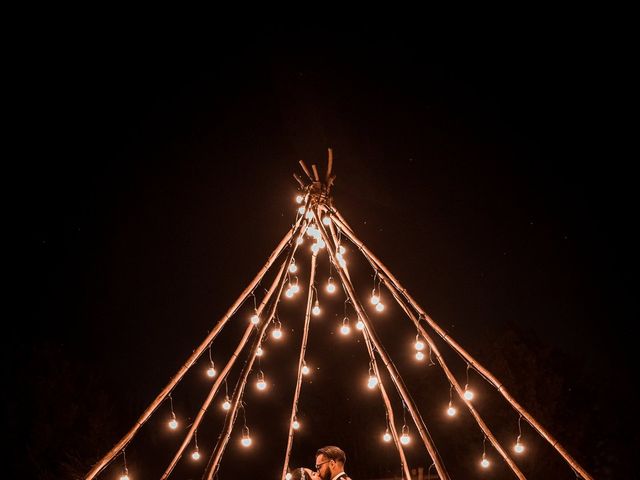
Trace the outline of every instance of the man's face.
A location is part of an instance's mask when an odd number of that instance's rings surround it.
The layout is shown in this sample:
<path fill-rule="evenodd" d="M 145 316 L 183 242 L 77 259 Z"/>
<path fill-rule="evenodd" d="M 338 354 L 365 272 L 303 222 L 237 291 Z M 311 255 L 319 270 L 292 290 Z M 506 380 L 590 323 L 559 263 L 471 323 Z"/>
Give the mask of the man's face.
<path fill-rule="evenodd" d="M 317 473 L 321 480 L 331 480 L 331 474 L 330 467 L 333 462 L 334 461 L 329 459 L 323 454 L 321 454 L 316 457 L 316 469 Z"/>

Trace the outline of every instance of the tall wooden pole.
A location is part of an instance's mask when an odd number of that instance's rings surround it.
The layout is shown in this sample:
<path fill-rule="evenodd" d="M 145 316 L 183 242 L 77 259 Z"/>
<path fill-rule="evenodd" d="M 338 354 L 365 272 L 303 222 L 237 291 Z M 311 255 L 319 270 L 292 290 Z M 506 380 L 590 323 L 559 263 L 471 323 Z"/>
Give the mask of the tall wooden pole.
<path fill-rule="evenodd" d="M 258 335 L 249 355 L 248 359 L 241 373 L 238 387 L 234 393 L 231 408 L 227 415 L 224 427 L 212 454 L 209 469 L 206 474 L 207 480 L 212 480 L 219 467 L 220 461 L 230 437 L 236 417 L 239 404 L 242 398 L 247 379 L 256 358 L 256 352 L 267 328 L 274 316 L 281 297 L 286 275 L 282 275 L 276 291 L 275 301 L 271 304 L 267 316 L 258 327 Z M 293 241 L 289 254 L 288 253 L 285 265 L 289 266 L 297 248 L 297 242 Z M 298 227 L 294 233 L 296 239 L 304 229 Z M 306 219 L 302 224 L 303 228 L 306 224 Z"/>
<path fill-rule="evenodd" d="M 235 363 L 239 355 L 244 348 L 255 326 L 250 323 L 246 328 L 244 334 L 234 352 L 212 386 L 208 395 L 200 409 L 195 419 L 177 452 L 161 478 L 161 480 L 165 480 L 170 475 L 189 444 L 200 424 L 204 415 L 224 380 Z M 256 315 L 260 316 L 267 303 L 269 302 L 283 275 L 288 265 L 284 262 L 279 271 L 257 309 Z"/>
<path fill-rule="evenodd" d="M 107 454 L 99 460 L 85 476 L 85 480 L 91 480 L 112 461 L 115 456 L 126 446 L 141 427 L 166 397 L 222 329 L 231 317 L 250 294 L 262 279 L 275 260 L 282 252 L 293 236 L 294 231 L 298 228 L 303 217 L 300 217 L 294 226 L 284 237 L 270 256 L 265 264 L 233 304 L 215 326 L 205 339 L 187 360 L 176 374 L 137 420 L 135 424 Z"/>
<path fill-rule="evenodd" d="M 317 257 L 317 253 L 313 252 L 311 260 L 311 264 L 310 277 L 305 314 L 303 336 L 301 343 L 298 365 L 297 376 L 290 418 L 286 449 L 281 478 L 284 480 L 288 470 L 289 463 L 293 440 L 293 423 L 297 413 L 297 406 L 301 388 L 302 378 L 302 369 L 305 362 L 305 358 L 310 324 L 311 311 L 313 304 L 313 295 L 315 280 Z"/>
<path fill-rule="evenodd" d="M 487 379 L 503 396 L 512 406 L 565 460 L 574 470 L 586 480 L 592 480 L 592 478 L 586 471 L 548 431 L 527 411 L 516 401 L 497 378 L 470 355 L 434 321 L 425 312 L 387 268 L 366 246 L 355 234 L 336 210 L 332 210 L 330 217 L 350 241 L 358 247 L 369 260 L 373 264 L 380 270 L 384 272 L 397 289 L 408 302 L 443 339 L 471 365 Z"/>
<path fill-rule="evenodd" d="M 337 248 L 327 234 L 320 218 L 319 212 L 314 211 L 314 215 L 319 228 L 326 245 L 332 262 L 336 267 L 346 292 L 370 336 L 371 340 L 387 369 L 394 384 L 398 390 L 409 411 L 423 441 L 441 479 L 446 480 L 450 478 L 438 453 L 422 418 L 413 400 L 395 366 L 391 361 L 376 333 L 364 309 L 355 294 L 354 288 L 346 274 L 347 269 L 340 266 L 335 257 L 336 253 L 334 248 Z"/>

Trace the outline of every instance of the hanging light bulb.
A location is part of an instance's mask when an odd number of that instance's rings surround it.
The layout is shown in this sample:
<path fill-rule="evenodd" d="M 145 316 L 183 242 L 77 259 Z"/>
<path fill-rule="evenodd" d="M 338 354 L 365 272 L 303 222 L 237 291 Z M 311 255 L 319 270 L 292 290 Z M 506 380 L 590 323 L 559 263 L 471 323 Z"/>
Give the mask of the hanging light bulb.
<path fill-rule="evenodd" d="M 120 476 L 120 480 L 130 480 L 130 477 L 128 475 L 128 470 L 125 466 L 123 472 L 124 473 Z"/>
<path fill-rule="evenodd" d="M 416 341 L 414 345 L 416 350 L 419 351 L 421 351 L 425 349 L 425 343 L 419 339 L 418 335 L 416 338 Z"/>
<path fill-rule="evenodd" d="M 376 311 L 381 312 L 386 308 L 382 302 L 378 302 L 375 307 Z"/>
<path fill-rule="evenodd" d="M 310 237 L 317 238 L 320 234 L 319 230 L 316 228 L 315 224 L 311 224 L 307 229 L 306 232 Z"/>
<path fill-rule="evenodd" d="M 346 253 L 346 250 L 344 246 L 340 245 L 338 247 L 338 254 L 343 255 Z"/>
<path fill-rule="evenodd" d="M 303 364 L 301 371 L 303 375 L 308 375 L 310 372 L 310 368 L 305 364 Z"/>
<path fill-rule="evenodd" d="M 231 407 L 231 402 L 227 395 L 222 405 L 223 410 L 228 411 Z"/>
<path fill-rule="evenodd" d="M 290 480 L 292 479 L 292 475 L 289 471 L 285 476 L 285 480 Z"/>
<path fill-rule="evenodd" d="M 321 238 L 317 238 L 316 241 L 320 249 L 321 249 L 326 247 L 326 243 Z"/>
<path fill-rule="evenodd" d="M 316 242 L 311 246 L 311 250 L 313 254 L 317 254 L 319 252 L 320 248 L 319 244 Z"/>
<path fill-rule="evenodd" d="M 210 367 L 207 371 L 207 375 L 212 378 L 213 377 L 215 376 L 217 372 L 216 371 L 213 362 L 211 362 L 211 366 Z"/>
<path fill-rule="evenodd" d="M 361 331 L 364 329 L 364 323 L 360 320 L 359 319 L 356 325 L 356 328 Z"/>
<path fill-rule="evenodd" d="M 338 253 L 337 252 L 336 257 L 337 261 L 341 268 L 346 268 L 346 262 L 344 259 L 342 254 Z"/>
<path fill-rule="evenodd" d="M 288 289 L 285 292 L 285 296 L 288 298 L 292 298 L 294 294 L 293 288 L 294 287 L 290 284 Z"/>
<path fill-rule="evenodd" d="M 304 241 L 304 239 L 302 235 L 301 234 L 298 238 L 297 236 L 296 243 L 297 245 L 301 245 Z"/>
<path fill-rule="evenodd" d="M 195 452 L 194 450 L 191 456 L 193 460 L 197 460 L 196 461 L 200 459 L 200 455 L 198 449 L 196 448 Z"/>
<path fill-rule="evenodd" d="M 172 418 L 168 423 L 169 428 L 173 430 L 177 429 L 178 425 L 178 423 L 177 421 L 174 413 L 172 413 Z"/>
<path fill-rule="evenodd" d="M 295 199 L 296 203 L 298 203 L 298 204 L 302 203 L 302 202 L 304 198 L 302 195 L 297 195 Z"/>
<path fill-rule="evenodd" d="M 483 452 L 483 456 L 481 461 L 480 464 L 483 468 L 487 468 L 490 466 L 490 462 L 489 461 L 486 457 L 484 453 Z"/>
<path fill-rule="evenodd" d="M 388 427 L 383 435 L 383 441 L 386 442 L 390 442 L 392 439 L 392 437 L 390 433 Z"/>
<path fill-rule="evenodd" d="M 343 321 L 343 323 L 340 329 L 341 334 L 343 335 L 347 335 L 349 334 L 351 330 L 349 325 L 349 321 L 348 317 L 345 317 Z"/>
<path fill-rule="evenodd" d="M 296 279 L 296 283 L 292 285 L 291 289 L 292 289 L 293 294 L 295 294 L 299 292 L 300 290 L 300 288 L 297 282 L 297 277 Z"/>
<path fill-rule="evenodd" d="M 318 302 L 317 298 L 314 306 L 312 309 L 312 314 L 316 316 L 320 315 L 321 311 L 319 304 L 319 300 Z"/>
<path fill-rule="evenodd" d="M 300 214 L 304 214 L 305 212 L 305 208 L 304 206 L 300 206 L 298 209 L 298 213 Z"/>
<path fill-rule="evenodd" d="M 282 337 L 282 332 L 280 327 L 279 325 L 273 329 L 272 332 L 272 337 L 277 340 L 281 339 Z"/>
<path fill-rule="evenodd" d="M 260 319 L 260 318 L 257 313 L 257 309 L 254 314 L 255 315 L 252 315 L 250 319 L 252 324 L 256 325 L 259 323 Z"/>
<path fill-rule="evenodd" d="M 264 352 L 264 351 L 261 346 L 259 346 L 256 351 L 256 356 L 260 357 L 263 356 Z"/>
<path fill-rule="evenodd" d="M 261 391 L 266 389 L 267 385 L 266 381 L 265 381 L 263 372 L 259 372 L 258 374 L 256 386 Z"/>
<path fill-rule="evenodd" d="M 242 434 L 241 443 L 243 447 L 248 447 L 252 444 L 252 440 L 249 433 L 249 428 L 245 425 L 242 429 Z"/>
<path fill-rule="evenodd" d="M 377 305 L 380 301 L 380 297 L 375 292 L 375 288 L 373 291 L 372 289 L 372 294 L 370 300 L 370 301 L 373 305 Z"/>
<path fill-rule="evenodd" d="M 455 416 L 457 412 L 456 408 L 452 406 L 451 401 L 447 410 L 447 415 L 451 417 Z"/>
<path fill-rule="evenodd" d="M 473 391 L 468 388 L 468 385 L 465 385 L 464 397 L 465 399 L 470 401 L 471 400 L 474 398 L 474 395 Z"/>
<path fill-rule="evenodd" d="M 520 434 L 517 439 L 516 443 L 514 447 L 514 451 L 519 454 L 523 453 L 525 449 L 524 445 L 520 442 Z"/>
<path fill-rule="evenodd" d="M 331 220 L 330 217 L 326 216 L 322 219 L 323 224 L 327 226 L 331 224 Z"/>
<path fill-rule="evenodd" d="M 296 417 L 294 420 L 292 424 L 292 426 L 294 430 L 298 430 L 300 428 L 300 424 Z"/>
<path fill-rule="evenodd" d="M 415 353 L 415 356 L 416 360 L 420 361 L 424 360 L 425 356 L 423 352 L 419 351 Z"/>
<path fill-rule="evenodd" d="M 400 442 L 404 445 L 406 445 L 410 443 L 410 437 L 408 433 L 408 428 L 405 424 L 402 429 L 402 434 L 400 438 Z"/>
<path fill-rule="evenodd" d="M 328 282 L 326 288 L 327 292 L 332 294 L 333 293 L 336 291 L 336 287 L 332 280 L 332 277 L 329 277 Z"/>
<path fill-rule="evenodd" d="M 305 216 L 308 219 L 312 219 L 313 217 L 313 213 L 312 211 L 308 211 Z"/>
<path fill-rule="evenodd" d="M 371 389 L 375 388 L 378 384 L 378 379 L 375 375 L 371 374 L 370 374 L 367 385 L 369 389 Z"/>
<path fill-rule="evenodd" d="M 292 259 L 292 261 L 289 267 L 289 272 L 294 273 L 298 270 L 297 266 L 295 262 L 295 259 Z"/>

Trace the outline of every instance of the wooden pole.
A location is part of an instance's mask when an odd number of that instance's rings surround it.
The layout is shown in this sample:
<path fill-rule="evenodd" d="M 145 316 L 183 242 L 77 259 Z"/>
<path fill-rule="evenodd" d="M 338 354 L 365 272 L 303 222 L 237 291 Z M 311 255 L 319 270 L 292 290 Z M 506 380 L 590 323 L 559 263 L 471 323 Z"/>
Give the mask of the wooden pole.
<path fill-rule="evenodd" d="M 293 429 L 292 425 L 297 413 L 297 406 L 301 388 L 302 378 L 302 370 L 304 363 L 306 352 L 307 343 L 310 324 L 311 311 L 313 304 L 313 292 L 315 280 L 317 254 L 315 251 L 312 255 L 309 285 L 305 315 L 303 335 L 301 343 L 298 366 L 296 385 L 293 400 L 290 419 L 287 444 L 281 478 L 284 480 L 288 469 L 293 439 Z"/>
<path fill-rule="evenodd" d="M 219 388 L 222 383 L 235 363 L 239 355 L 244 348 L 254 328 L 253 324 L 249 323 L 245 330 L 244 334 L 234 352 L 212 386 L 209 393 L 181 445 L 170 464 L 160 479 L 165 480 L 170 475 L 189 444 L 203 417 L 209 407 Z M 273 282 L 257 309 L 257 315 L 260 316 L 264 308 L 271 298 L 276 288 L 288 265 L 283 263 Z"/>
<path fill-rule="evenodd" d="M 314 211 L 314 216 L 326 245 L 331 260 L 338 272 L 346 292 L 370 336 L 371 340 L 387 369 L 394 384 L 399 392 L 409 411 L 431 458 L 441 479 L 446 480 L 450 478 L 438 453 L 422 418 L 413 400 L 395 366 L 391 361 L 376 333 L 364 309 L 355 294 L 354 288 L 346 274 L 347 269 L 340 266 L 335 257 L 335 249 L 337 247 L 328 236 L 320 219 L 319 212 Z"/>
<path fill-rule="evenodd" d="M 180 380 L 227 323 L 229 319 L 236 311 L 262 279 L 275 260 L 282 252 L 293 236 L 293 232 L 299 227 L 302 217 L 300 217 L 296 224 L 284 237 L 270 256 L 265 264 L 237 299 L 204 340 L 183 365 L 178 372 L 158 395 L 137 420 L 135 424 L 107 454 L 99 460 L 85 476 L 85 480 L 91 480 L 110 463 L 117 454 L 128 444 L 139 429 L 147 420 Z"/>
<path fill-rule="evenodd" d="M 307 176 L 310 181 L 313 181 L 313 179 L 311 175 L 311 173 L 303 160 L 299 160 L 299 163 L 301 167 Z"/>
<path fill-rule="evenodd" d="M 448 367 L 432 339 L 411 310 L 409 306 L 396 290 L 394 285 L 389 283 L 389 279 L 382 272 L 377 272 L 394 298 L 414 324 L 420 333 L 426 340 L 437 359 L 450 383 L 453 385 L 460 398 L 465 404 L 483 432 L 517 477 L 522 480 L 527 479 L 498 441 L 469 400 L 464 397 L 464 392 L 459 383 Z"/>
<path fill-rule="evenodd" d="M 371 252 L 342 219 L 341 215 L 336 210 L 332 210 L 330 216 L 337 226 L 349 239 L 354 244 L 360 249 L 370 262 L 387 275 L 390 281 L 394 283 L 397 289 L 409 303 L 444 340 L 495 387 L 521 416 L 561 455 L 570 466 L 586 480 L 592 480 L 592 478 L 551 434 L 527 411 L 515 400 L 498 379 L 494 376 L 468 353 L 435 322 L 433 321 L 380 260 Z"/>
<path fill-rule="evenodd" d="M 259 333 L 253 346 L 249 354 L 249 357 L 241 373 L 240 378 L 239 385 L 233 397 L 231 408 L 227 415 L 224 427 L 212 454 L 209 469 L 206 475 L 207 480 L 211 480 L 219 468 L 219 464 L 231 434 L 237 413 L 239 403 L 242 398 L 247 378 L 251 370 L 256 357 L 256 352 L 267 328 L 273 318 L 280 300 L 284 283 L 286 279 L 286 275 L 282 275 L 278 286 L 276 290 L 276 298 L 269 309 L 268 315 L 263 322 L 258 328 Z M 289 266 L 297 248 L 297 242 L 293 242 L 292 246 L 284 264 Z M 303 229 L 298 227 L 293 236 L 297 237 Z M 309 209 L 309 201 L 305 207 Z M 306 225 L 306 220 L 302 225 Z"/>
<path fill-rule="evenodd" d="M 399 456 L 406 480 L 411 480 L 410 466 L 408 464 L 402 444 L 401 445 L 395 424 L 395 418 L 392 406 L 390 400 L 383 383 L 377 363 L 369 334 L 365 327 L 363 330 L 363 335 L 368 353 L 370 358 L 374 373 L 379 380 L 380 393 L 384 404 L 393 440 Z M 334 252 L 338 244 L 337 236 L 333 224 L 329 224 L 329 230 L 335 247 Z M 351 279 L 347 270 L 345 274 L 349 280 Z M 343 284 L 343 288 L 346 292 L 346 289 Z M 334 265 L 336 269 L 339 268 Z"/>
<path fill-rule="evenodd" d="M 315 181 L 318 182 L 320 181 L 319 172 L 318 174 L 317 166 L 314 164 L 312 164 L 312 168 L 314 176 Z"/>
<path fill-rule="evenodd" d="M 325 180 L 326 178 L 325 182 L 328 184 L 331 177 L 332 170 L 333 164 L 333 153 L 331 148 L 328 148 L 328 165 Z"/>

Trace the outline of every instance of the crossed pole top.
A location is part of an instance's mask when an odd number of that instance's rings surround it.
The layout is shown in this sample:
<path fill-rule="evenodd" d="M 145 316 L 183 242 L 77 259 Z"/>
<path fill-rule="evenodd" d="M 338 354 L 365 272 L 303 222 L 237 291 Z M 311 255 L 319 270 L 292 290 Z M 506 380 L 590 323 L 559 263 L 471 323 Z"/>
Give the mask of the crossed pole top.
<path fill-rule="evenodd" d="M 332 149 L 328 147 L 328 164 L 325 176 L 321 179 L 316 165 L 312 163 L 312 173 L 308 168 L 303 160 L 300 160 L 299 163 L 306 177 L 306 179 L 295 173 L 293 175 L 303 191 L 309 195 L 309 206 L 326 205 L 331 206 L 332 201 L 330 194 L 330 190 L 335 180 L 336 176 L 332 173 L 333 159 Z"/>

